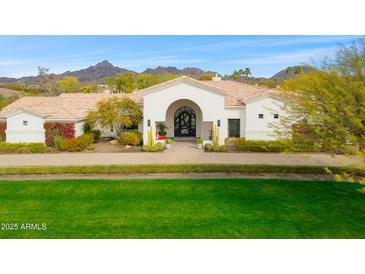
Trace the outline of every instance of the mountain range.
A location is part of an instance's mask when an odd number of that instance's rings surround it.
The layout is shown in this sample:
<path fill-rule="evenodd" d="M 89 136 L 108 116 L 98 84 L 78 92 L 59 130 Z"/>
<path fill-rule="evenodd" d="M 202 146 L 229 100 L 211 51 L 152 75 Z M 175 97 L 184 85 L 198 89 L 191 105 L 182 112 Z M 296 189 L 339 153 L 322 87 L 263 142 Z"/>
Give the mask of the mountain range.
<path fill-rule="evenodd" d="M 211 73 L 216 74 L 216 72 L 210 71 L 205 71 L 199 68 L 193 67 L 188 67 L 181 69 L 174 67 L 165 67 L 159 66 L 153 69 L 149 68 L 140 73 L 116 66 L 115 66 L 106 60 L 98 63 L 85 69 L 78 70 L 74 71 L 67 71 L 63 73 L 59 74 L 50 73 L 49 76 L 52 79 L 60 79 L 66 76 L 72 76 L 77 77 L 79 81 L 84 82 L 99 81 L 105 77 L 109 77 L 121 73 L 132 72 L 138 74 L 167 75 L 166 74 L 186 75 L 190 75 L 194 77 L 197 77 L 204 73 Z M 14 78 L 4 77 L 0 77 L 0 83 L 16 83 L 14 82 L 29 84 L 35 84 L 39 83 L 40 77 L 38 76 L 26 76 L 28 77 Z M 284 80 L 292 77 L 292 73 L 288 73 L 286 69 L 284 69 L 274 75 L 271 79 L 280 80 Z"/>
<path fill-rule="evenodd" d="M 153 69 L 149 68 L 144 71 L 140 73 L 130 70 L 116 66 L 105 60 L 101 62 L 89 67 L 88 68 L 74 71 L 67 71 L 58 75 L 53 73 L 49 74 L 49 77 L 55 79 L 60 79 L 66 76 L 72 76 L 77 77 L 79 81 L 84 82 L 98 81 L 106 77 L 117 75 L 115 74 L 130 72 L 138 74 L 143 74 L 164 75 L 168 74 L 187 75 L 198 76 L 204 73 L 208 72 L 215 73 L 210 71 L 205 71 L 199 68 L 192 67 L 188 67 L 181 69 L 174 67 L 165 67 L 159 66 Z M 19 83 L 36 84 L 40 80 L 40 76 L 25 76 L 27 77 L 16 78 L 0 77 L 0 83 L 21 82 Z"/>

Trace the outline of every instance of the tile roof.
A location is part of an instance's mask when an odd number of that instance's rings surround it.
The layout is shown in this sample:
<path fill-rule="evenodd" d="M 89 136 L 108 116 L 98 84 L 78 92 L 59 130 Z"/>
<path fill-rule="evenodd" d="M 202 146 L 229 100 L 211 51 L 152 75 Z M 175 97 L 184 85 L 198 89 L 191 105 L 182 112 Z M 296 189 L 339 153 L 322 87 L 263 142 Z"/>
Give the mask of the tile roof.
<path fill-rule="evenodd" d="M 39 114 L 47 118 L 58 119 L 68 119 L 79 120 L 84 119 L 89 111 L 95 109 L 98 102 L 105 98 L 109 98 L 113 96 L 127 96 L 142 105 L 144 92 L 152 89 L 147 87 L 147 89 L 129 94 L 114 94 L 92 93 L 87 94 L 83 93 L 64 93 L 56 97 L 45 97 L 25 96 L 0 110 L 0 118 L 9 113 L 15 111 L 22 109 Z M 225 106 L 243 106 L 247 100 L 263 96 L 270 94 L 273 90 L 233 81 L 222 80 L 220 81 L 200 81 L 188 78 L 194 82 L 202 86 L 206 86 L 222 92 L 225 94 Z M 182 79 L 188 79 L 185 76 L 158 85 L 159 88 Z"/>
<path fill-rule="evenodd" d="M 257 86 L 247 84 L 235 81 L 227 80 L 222 80 L 218 81 L 199 81 L 206 85 L 220 89 L 226 92 L 228 96 L 225 96 L 225 106 L 242 106 L 246 102 L 251 99 L 267 95 L 275 91 L 269 89 Z"/>
<path fill-rule="evenodd" d="M 90 110 L 94 110 L 98 102 L 105 98 L 109 98 L 113 96 L 124 96 L 126 95 L 107 94 L 93 93 L 89 94 L 79 93 L 75 93 L 71 94 L 62 94 L 56 97 L 32 97 L 26 96 L 3 108 L 0 112 L 0 118 L 7 114 L 21 109 L 36 113 L 47 118 L 58 119 L 65 119 L 80 120 L 85 118 Z M 127 96 L 130 97 L 138 102 L 140 97 L 132 94 Z"/>
<path fill-rule="evenodd" d="M 22 92 L 15 90 L 4 88 L 0 88 L 0 95 L 5 95 L 3 94 L 9 95 L 7 94 L 12 94 L 16 95 L 17 94 L 21 94 Z"/>

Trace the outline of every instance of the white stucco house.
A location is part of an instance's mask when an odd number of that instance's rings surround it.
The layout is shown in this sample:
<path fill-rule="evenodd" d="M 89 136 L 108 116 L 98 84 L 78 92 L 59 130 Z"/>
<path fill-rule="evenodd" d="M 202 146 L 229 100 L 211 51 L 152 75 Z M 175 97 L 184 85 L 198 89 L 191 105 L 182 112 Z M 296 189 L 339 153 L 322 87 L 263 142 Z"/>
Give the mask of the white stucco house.
<path fill-rule="evenodd" d="M 6 137 L 6 142 L 45 142 L 45 136 L 44 123 L 54 121 L 74 124 L 75 136 L 83 135 L 83 126 L 87 113 L 91 110 L 95 110 L 97 103 L 101 100 L 113 96 L 127 96 L 136 101 L 141 107 L 143 111 L 143 122 L 138 126 L 138 130 L 143 134 L 144 142 L 147 143 L 148 132 L 151 128 L 155 139 L 159 122 L 167 125 L 167 137 L 201 138 L 209 141 L 212 127 L 216 126 L 219 130 L 219 143 L 224 144 L 225 137 L 243 137 L 247 139 L 266 140 L 275 138 L 270 123 L 278 122 L 280 115 L 281 103 L 272 97 L 274 91 L 269 89 L 228 80 L 222 80 L 218 77 L 214 77 L 212 81 L 200 81 L 184 76 L 179 78 L 126 95 L 105 94 L 101 93 L 83 94 L 79 93 L 67 94 L 62 94 L 56 97 L 24 97 L 9 105 L 0 112 L 0 121 L 3 125 L 3 133 Z M 102 128 L 102 136 L 113 136 L 113 130 Z"/>

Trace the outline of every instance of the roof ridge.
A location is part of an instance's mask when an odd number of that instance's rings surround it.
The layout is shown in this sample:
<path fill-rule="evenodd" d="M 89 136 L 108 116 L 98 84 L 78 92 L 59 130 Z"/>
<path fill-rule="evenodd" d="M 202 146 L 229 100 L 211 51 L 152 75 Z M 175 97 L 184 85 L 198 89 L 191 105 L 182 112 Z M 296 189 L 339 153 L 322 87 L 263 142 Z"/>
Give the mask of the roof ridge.
<path fill-rule="evenodd" d="M 179 77 L 163 82 L 156 85 L 151 86 L 144 89 L 142 89 L 138 92 L 145 93 L 151 91 L 157 88 L 162 87 L 171 83 L 172 83 L 186 79 L 190 81 L 194 82 L 197 84 L 205 86 L 209 88 L 212 88 L 218 91 L 226 94 L 227 92 L 227 90 L 217 87 L 212 86 L 202 83 L 202 81 L 184 75 L 180 77 Z"/>

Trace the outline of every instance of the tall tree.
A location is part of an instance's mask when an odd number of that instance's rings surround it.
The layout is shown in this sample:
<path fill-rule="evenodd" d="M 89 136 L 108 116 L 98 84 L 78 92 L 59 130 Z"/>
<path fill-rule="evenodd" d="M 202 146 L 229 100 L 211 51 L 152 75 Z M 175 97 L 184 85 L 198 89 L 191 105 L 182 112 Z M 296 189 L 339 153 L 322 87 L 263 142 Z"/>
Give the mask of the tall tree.
<path fill-rule="evenodd" d="M 115 96 L 115 97 L 108 98 L 101 101 L 97 104 L 97 110 L 89 113 L 87 119 L 90 124 L 94 126 L 98 124 L 106 128 L 110 128 L 117 131 L 118 136 L 122 132 L 127 128 L 133 125 L 137 125 L 142 119 L 142 112 L 139 105 L 131 99 L 127 97 L 119 97 Z"/>
<path fill-rule="evenodd" d="M 73 76 L 67 76 L 65 77 L 59 81 L 59 85 L 61 88 L 63 92 L 68 93 L 74 92 L 78 91 L 79 83 L 77 78 Z"/>
<path fill-rule="evenodd" d="M 243 73 L 247 78 L 250 74 L 251 76 L 251 72 L 250 68 L 246 67 L 244 71 L 243 72 Z"/>
<path fill-rule="evenodd" d="M 48 76 L 49 68 L 41 67 L 40 66 L 36 69 L 38 69 L 38 76 L 40 79 L 39 86 L 38 88 L 40 93 L 44 93 L 48 92 L 48 88 L 49 78 Z"/>
<path fill-rule="evenodd" d="M 360 154 L 364 151 L 365 145 L 365 39 L 359 39 L 350 46 L 339 48 L 335 58 L 331 61 L 324 61 L 320 69 L 312 70 L 307 74 L 301 74 L 284 82 L 281 90 L 278 95 L 280 99 L 284 102 L 284 111 L 288 114 L 285 118 L 281 119 L 281 126 L 276 130 L 279 134 L 299 136 L 304 132 L 306 136 L 302 137 L 319 144 L 323 148 L 328 151 L 337 152 L 345 151 Z M 297 125 L 294 127 L 289 127 L 293 124 Z M 305 128 L 307 130 L 297 130 Z"/>

